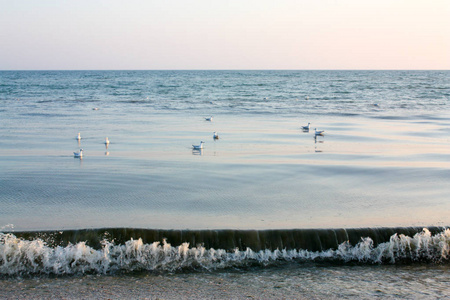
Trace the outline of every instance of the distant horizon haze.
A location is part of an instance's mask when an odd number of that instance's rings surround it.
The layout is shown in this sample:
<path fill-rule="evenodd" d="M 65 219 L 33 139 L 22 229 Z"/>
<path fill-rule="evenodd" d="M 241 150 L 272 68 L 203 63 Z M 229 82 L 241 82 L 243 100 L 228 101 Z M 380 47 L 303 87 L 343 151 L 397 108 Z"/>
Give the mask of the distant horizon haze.
<path fill-rule="evenodd" d="M 0 0 L 0 70 L 450 70 L 450 1 L 438 0 L 429 2 L 418 0 L 379 1 L 333 0 L 300 1 L 288 0 L 271 1 L 261 0 L 213 2 L 204 0 L 187 1 L 171 0 L 165 2 L 133 0 L 125 2 L 116 0 L 56 2 L 51 0 L 33 1 L 14 1 Z"/>

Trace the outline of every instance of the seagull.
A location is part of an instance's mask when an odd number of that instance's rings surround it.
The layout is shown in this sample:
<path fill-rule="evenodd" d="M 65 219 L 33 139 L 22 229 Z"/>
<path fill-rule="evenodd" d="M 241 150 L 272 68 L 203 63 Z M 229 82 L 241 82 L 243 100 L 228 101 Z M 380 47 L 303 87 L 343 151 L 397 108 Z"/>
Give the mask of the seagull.
<path fill-rule="evenodd" d="M 218 136 L 217 132 L 214 132 L 213 134 L 213 138 L 214 140 L 219 139 L 219 134 Z"/>
<path fill-rule="evenodd" d="M 76 138 L 79 142 L 81 140 L 81 136 L 79 132 L 78 135 Z"/>
<path fill-rule="evenodd" d="M 324 130 L 317 130 L 317 128 L 315 128 L 315 134 L 316 136 L 321 135 L 322 136 L 324 132 Z"/>
<path fill-rule="evenodd" d="M 104 143 L 105 145 L 109 145 L 110 142 L 107 136 Z"/>
<path fill-rule="evenodd" d="M 74 157 L 81 158 L 82 158 L 83 154 L 83 149 L 79 149 L 81 150 L 78 152 L 72 152 L 74 153 Z"/>
<path fill-rule="evenodd" d="M 310 128 L 310 124 L 309 122 L 306 126 L 302 126 L 302 129 L 305 130 L 309 130 Z"/>
<path fill-rule="evenodd" d="M 199 150 L 203 149 L 203 145 L 204 143 L 202 140 L 199 145 L 192 145 L 194 151 L 195 150 Z"/>
<path fill-rule="evenodd" d="M 213 119 L 213 117 L 211 116 L 204 119 L 207 121 L 212 121 Z"/>

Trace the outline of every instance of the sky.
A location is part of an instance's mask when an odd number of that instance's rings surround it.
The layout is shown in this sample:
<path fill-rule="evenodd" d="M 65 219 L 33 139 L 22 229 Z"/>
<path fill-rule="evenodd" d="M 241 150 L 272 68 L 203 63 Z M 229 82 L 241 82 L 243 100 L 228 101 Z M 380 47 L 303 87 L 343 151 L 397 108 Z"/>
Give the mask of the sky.
<path fill-rule="evenodd" d="M 292 69 L 299 70 L 328 69 L 419 69 L 450 70 L 450 0 L 244 0 L 66 0 L 0 0 L 0 70 L 128 70 L 203 69 Z"/>

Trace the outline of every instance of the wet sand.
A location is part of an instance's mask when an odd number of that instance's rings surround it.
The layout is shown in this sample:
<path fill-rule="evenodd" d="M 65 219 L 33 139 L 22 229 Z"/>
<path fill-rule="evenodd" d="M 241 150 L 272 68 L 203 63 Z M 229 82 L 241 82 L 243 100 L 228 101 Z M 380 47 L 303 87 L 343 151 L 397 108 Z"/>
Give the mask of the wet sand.
<path fill-rule="evenodd" d="M 372 299 L 376 298 L 391 299 L 438 299 L 449 298 L 450 273 L 448 264 L 378 265 L 333 265 L 319 263 L 297 264 L 293 263 L 274 267 L 216 271 L 165 273 L 158 274 L 145 272 L 125 275 L 91 275 L 67 277 L 22 279 L 13 278 L 0 280 L 0 298 L 5 299 L 168 299 L 343 299 Z"/>
<path fill-rule="evenodd" d="M 17 282 L 13 280 L 0 282 L 1 289 L 0 298 L 5 299 L 130 299 L 306 299 L 311 297 L 303 297 L 299 292 L 290 292 L 275 283 L 265 289 L 240 283 L 232 278 L 220 277 L 204 274 L 197 276 L 193 274 L 180 275 L 175 276 L 162 275 L 158 276 L 146 276 L 139 278 L 128 276 L 119 277 L 99 276 L 91 276 L 71 278 L 45 279 L 30 279 Z"/>

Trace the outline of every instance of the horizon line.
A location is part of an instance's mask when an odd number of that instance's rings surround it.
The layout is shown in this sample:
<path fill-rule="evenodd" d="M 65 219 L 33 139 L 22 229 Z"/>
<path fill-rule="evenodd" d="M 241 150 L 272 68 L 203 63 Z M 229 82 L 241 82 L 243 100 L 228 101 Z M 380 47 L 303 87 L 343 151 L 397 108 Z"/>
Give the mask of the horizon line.
<path fill-rule="evenodd" d="M 1 72 L 14 71 L 450 71 L 450 69 L 0 69 Z"/>

